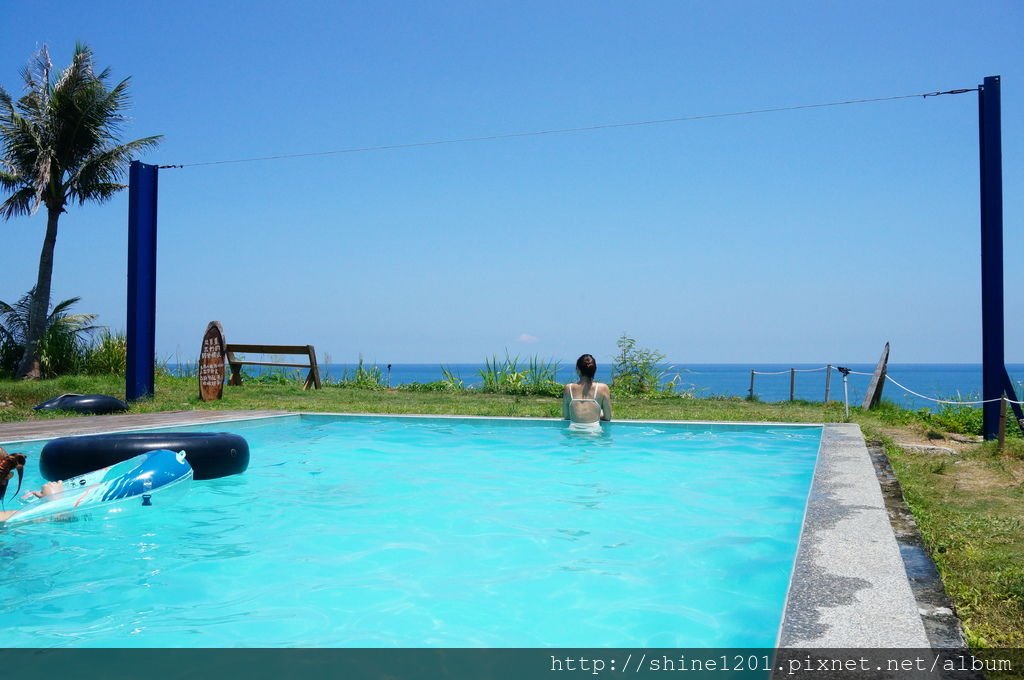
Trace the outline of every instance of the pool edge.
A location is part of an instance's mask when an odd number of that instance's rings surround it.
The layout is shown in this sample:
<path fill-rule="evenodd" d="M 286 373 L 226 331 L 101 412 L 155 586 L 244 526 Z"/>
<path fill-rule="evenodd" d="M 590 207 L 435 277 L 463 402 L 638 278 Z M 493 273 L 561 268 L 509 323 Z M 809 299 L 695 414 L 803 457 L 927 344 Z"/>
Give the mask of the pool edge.
<path fill-rule="evenodd" d="M 820 648 L 931 648 L 904 566 L 866 443 L 857 424 L 825 424 L 789 591 L 777 644 L 781 647 Z"/>
<path fill-rule="evenodd" d="M 21 421 L 0 424 L 0 444 L 18 444 L 35 442 L 67 436 L 106 434 L 209 424 L 218 425 L 223 423 L 298 416 L 300 412 L 278 411 L 202 411 L 179 411 L 142 414 L 127 414 L 61 418 L 43 421 Z"/>

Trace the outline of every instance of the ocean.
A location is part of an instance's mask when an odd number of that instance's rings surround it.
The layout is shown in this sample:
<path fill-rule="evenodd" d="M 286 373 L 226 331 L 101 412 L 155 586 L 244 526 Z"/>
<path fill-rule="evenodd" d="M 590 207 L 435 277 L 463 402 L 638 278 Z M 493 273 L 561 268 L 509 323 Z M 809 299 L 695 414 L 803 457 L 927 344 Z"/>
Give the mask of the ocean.
<path fill-rule="evenodd" d="M 754 393 L 761 401 L 776 402 L 790 399 L 790 370 L 795 368 L 794 395 L 797 400 L 824 401 L 826 386 L 826 366 L 818 364 L 675 364 L 660 367 L 667 379 L 679 374 L 678 388 L 689 391 L 699 397 L 724 396 L 746 397 L 749 393 L 752 370 L 758 371 L 754 381 Z M 883 398 L 907 409 L 936 408 L 937 404 L 910 392 L 934 399 L 971 401 L 980 399 L 982 375 L 981 364 L 906 364 L 890 363 L 887 374 L 907 390 L 887 380 Z M 394 387 L 410 383 L 426 383 L 442 379 L 442 364 L 408 364 L 364 363 L 364 368 L 380 367 L 385 382 Z M 861 404 L 870 380 L 870 375 L 875 364 L 850 364 L 846 366 L 856 372 L 848 377 L 849 401 L 854 406 Z M 482 384 L 480 373 L 486 366 L 480 363 L 443 364 L 444 368 L 463 380 L 467 388 Z M 333 363 L 321 365 L 321 379 L 338 380 L 355 372 L 356 364 Z M 843 401 L 843 378 L 833 365 L 828 399 Z M 1007 368 L 1019 399 L 1023 392 L 1024 364 L 1008 364 Z M 557 378 L 563 383 L 575 380 L 574 364 L 567 362 L 558 364 Z M 610 381 L 611 364 L 599 364 L 597 379 L 603 382 Z M 259 374 L 260 367 L 249 366 L 245 370 Z M 188 371 L 190 367 L 182 365 L 180 370 Z"/>

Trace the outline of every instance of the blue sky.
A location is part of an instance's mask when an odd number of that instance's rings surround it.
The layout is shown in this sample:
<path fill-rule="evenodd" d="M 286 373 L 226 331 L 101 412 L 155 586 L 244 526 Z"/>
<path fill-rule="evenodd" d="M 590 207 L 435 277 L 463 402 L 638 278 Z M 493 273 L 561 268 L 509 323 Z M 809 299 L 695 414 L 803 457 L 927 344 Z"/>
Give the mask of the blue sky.
<path fill-rule="evenodd" d="M 872 362 L 889 340 L 894 362 L 980 362 L 980 316 L 977 95 L 969 94 L 451 145 L 163 170 L 160 174 L 157 348 L 163 358 L 194 359 L 207 321 L 220 319 L 230 342 L 307 343 L 335 362 L 473 362 L 503 351 L 566 360 L 587 352 L 609 359 L 623 331 L 677 362 Z M 861 2 L 421 3 L 123 2 L 20 2 L 3 13 L 9 29 L 0 45 L 0 85 L 17 95 L 20 69 L 43 42 L 63 68 L 76 40 L 87 42 L 116 78 L 131 76 L 134 104 L 125 138 L 164 134 L 162 146 L 141 160 L 162 164 L 193 163 L 629 122 L 976 87 L 987 75 L 1002 75 L 1007 361 L 1024 362 L 1024 299 L 1014 294 L 1024 253 L 1024 128 L 1024 5 L 1013 2 Z M 79 307 L 114 329 L 125 328 L 127 197 L 127 192 L 103 206 L 72 207 L 61 221 L 54 276 L 54 298 L 83 297 Z M 42 213 L 0 224 L 0 299 L 13 301 L 33 285 L 46 218 Z"/>

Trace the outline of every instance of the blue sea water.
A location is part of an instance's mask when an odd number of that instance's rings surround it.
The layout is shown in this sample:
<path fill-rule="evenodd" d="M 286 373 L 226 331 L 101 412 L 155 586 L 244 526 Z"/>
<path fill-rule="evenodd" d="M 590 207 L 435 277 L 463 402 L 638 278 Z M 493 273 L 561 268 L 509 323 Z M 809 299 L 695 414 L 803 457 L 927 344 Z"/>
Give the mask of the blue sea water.
<path fill-rule="evenodd" d="M 249 440 L 250 468 L 241 476 L 194 482 L 187 497 L 170 506 L 154 493 L 151 505 L 115 519 L 26 525 L 0 529 L 0 550 L 7 578 L 0 581 L 5 647 L 772 647 L 778 632 L 821 436 L 821 427 L 610 423 L 597 435 L 570 432 L 563 423 L 537 420 L 304 415 L 216 424 Z M 43 482 L 34 465 L 24 480 L 28 489 Z M 36 460 L 42 442 L 17 445 Z M 175 429 L 195 432 L 209 425 Z"/>
<path fill-rule="evenodd" d="M 752 369 L 766 374 L 755 376 L 754 394 L 763 401 L 772 402 L 788 400 L 790 396 L 790 368 L 796 368 L 795 398 L 811 401 L 824 401 L 827 375 L 823 364 L 673 364 L 661 367 L 667 380 L 679 374 L 678 386 L 700 397 L 717 396 L 747 397 L 749 392 Z M 888 375 L 909 390 L 933 399 L 970 401 L 981 399 L 981 364 L 892 364 L 888 366 Z M 442 364 L 392 364 L 364 364 L 364 368 L 379 367 L 386 382 L 392 386 L 435 381 L 442 378 Z M 883 392 L 884 398 L 906 408 L 937 408 L 936 403 L 917 396 L 888 381 Z M 445 364 L 444 367 L 463 380 L 467 387 L 480 385 L 484 363 Z M 849 375 L 848 386 L 850 405 L 860 405 L 870 380 L 869 375 Z M 336 380 L 355 372 L 356 364 L 331 363 L 321 366 L 321 377 Z M 828 399 L 842 401 L 844 397 L 842 376 L 832 367 Z M 1019 399 L 1022 395 L 1021 384 L 1024 380 L 1024 364 L 1008 364 L 1007 368 Z M 558 365 L 559 382 L 575 380 L 574 363 L 566 362 Z M 606 383 L 611 378 L 611 365 L 604 363 L 599 366 L 597 379 Z M 845 364 L 856 372 L 871 374 L 875 364 Z M 250 367 L 253 372 L 259 372 L 258 367 Z"/>

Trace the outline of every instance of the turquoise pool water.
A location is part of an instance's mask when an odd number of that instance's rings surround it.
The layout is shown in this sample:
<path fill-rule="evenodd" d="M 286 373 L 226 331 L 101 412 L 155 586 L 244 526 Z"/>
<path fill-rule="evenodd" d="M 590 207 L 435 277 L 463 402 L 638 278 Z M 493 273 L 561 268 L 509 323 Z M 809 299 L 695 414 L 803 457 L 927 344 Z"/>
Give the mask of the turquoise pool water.
<path fill-rule="evenodd" d="M 0 609 L 5 646 L 182 647 L 276 646 L 429 647 L 753 647 L 775 645 L 821 435 L 821 427 L 611 423 L 601 435 L 570 433 L 562 422 L 521 420 L 354 417 L 305 415 L 169 429 L 231 431 L 248 438 L 251 464 L 243 476 L 194 483 L 188 495 L 174 506 L 108 521 L 39 524 L 0 531 Z M 42 483 L 33 454 L 24 481 L 28 489 Z M 8 447 L 37 455 L 42 442 Z"/>

